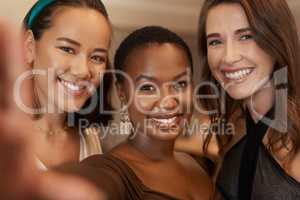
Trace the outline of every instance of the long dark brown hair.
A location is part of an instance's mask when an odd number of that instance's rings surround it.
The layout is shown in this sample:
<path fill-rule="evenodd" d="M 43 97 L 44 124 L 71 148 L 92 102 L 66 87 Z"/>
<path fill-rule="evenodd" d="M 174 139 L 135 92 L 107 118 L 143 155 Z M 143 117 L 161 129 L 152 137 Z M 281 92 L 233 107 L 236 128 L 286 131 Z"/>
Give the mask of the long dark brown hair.
<path fill-rule="evenodd" d="M 23 27 L 24 31 L 28 30 L 30 29 L 33 33 L 34 39 L 38 41 L 42 38 L 44 32 L 52 26 L 52 20 L 55 12 L 58 8 L 62 7 L 87 8 L 96 10 L 106 18 L 109 25 L 111 26 L 108 14 L 104 5 L 101 0 L 56 0 L 44 8 L 36 17 L 33 22 L 31 26 L 28 25 L 29 19 L 38 3 L 34 4 L 32 8 L 28 12 L 25 17 L 23 21 Z M 79 121 L 83 119 L 87 119 L 91 123 L 99 123 L 105 125 L 107 125 L 112 118 L 111 114 L 106 114 L 100 113 L 101 110 L 110 111 L 113 109 L 110 103 L 110 99 L 108 97 L 109 91 L 112 85 L 113 78 L 111 73 L 105 73 L 101 84 L 94 95 L 97 95 L 98 98 L 97 105 L 94 110 L 87 114 L 81 114 L 80 111 L 75 113 L 68 113 L 69 119 L 73 119 L 73 123 L 68 123 L 66 118 L 66 125 L 71 126 L 78 127 Z M 83 107 L 83 109 L 87 107 L 90 103 L 93 97 L 87 100 L 87 101 Z M 108 58 L 107 61 L 107 68 L 111 70 L 111 65 Z M 107 96 L 102 97 L 103 94 Z M 35 106 L 38 107 L 38 105 Z"/>
<path fill-rule="evenodd" d="M 212 75 L 208 66 L 207 51 L 206 28 L 207 15 L 210 9 L 221 4 L 235 3 L 241 5 L 247 16 L 251 28 L 255 35 L 254 38 L 259 47 L 275 59 L 276 63 L 274 67 L 274 72 L 281 69 L 286 68 L 287 72 L 288 83 L 279 87 L 275 87 L 276 91 L 283 88 L 287 89 L 288 98 L 287 103 L 287 131 L 281 132 L 272 128 L 269 136 L 269 141 L 268 148 L 272 153 L 276 153 L 283 148 L 287 148 L 289 162 L 299 150 L 300 144 L 300 115 L 299 92 L 297 88 L 299 84 L 299 76 L 300 52 L 299 39 L 294 18 L 285 0 L 206 0 L 201 11 L 199 23 L 198 41 L 202 75 L 202 81 L 210 81 L 217 84 L 217 80 Z M 227 123 L 230 118 L 238 109 L 243 110 L 240 102 L 231 98 L 226 93 L 225 97 L 226 107 L 226 113 L 221 113 L 221 99 L 215 100 L 209 99 L 200 99 L 200 102 L 203 107 L 210 110 L 217 109 L 219 112 L 210 116 L 212 123 Z M 220 128 L 215 132 L 221 155 L 226 147 L 232 140 L 232 135 L 226 135 L 224 128 Z M 199 90 L 199 94 L 214 94 L 211 88 L 202 86 Z M 203 148 L 204 152 L 207 152 L 207 148 L 211 140 L 214 130 L 206 138 Z M 280 109 L 283 111 L 285 105 L 282 105 Z M 227 127 L 225 126 L 216 126 L 219 127 Z"/>

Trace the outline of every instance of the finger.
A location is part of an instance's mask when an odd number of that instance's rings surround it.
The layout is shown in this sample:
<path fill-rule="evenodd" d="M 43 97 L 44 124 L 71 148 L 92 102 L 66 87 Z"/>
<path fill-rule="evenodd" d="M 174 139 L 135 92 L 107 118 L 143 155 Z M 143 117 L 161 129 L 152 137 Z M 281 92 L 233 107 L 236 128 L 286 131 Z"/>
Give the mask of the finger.
<path fill-rule="evenodd" d="M 12 140 L 18 140 L 23 137 L 28 128 L 30 129 L 31 120 L 29 115 L 22 111 L 20 104 L 17 102 L 21 102 L 26 105 L 32 105 L 32 88 L 31 81 L 25 81 L 18 83 L 16 82 L 20 77 L 26 70 L 24 63 L 23 55 L 23 50 L 20 35 L 18 31 L 8 24 L 0 21 L 0 123 L 1 133 L 2 137 L 8 137 Z M 20 86 L 20 91 L 14 91 L 15 86 L 19 84 Z M 6 133 L 2 130 L 3 126 L 7 128 L 8 132 Z M 14 132 L 22 135 L 14 135 L 9 132 Z M 29 138 L 28 141 L 32 141 Z M 8 134 L 5 136 L 3 135 Z"/>
<path fill-rule="evenodd" d="M 0 189 L 1 199 L 22 199 L 26 197 L 28 189 L 34 182 L 37 172 L 35 168 L 33 155 L 29 147 L 31 146 L 28 141 L 30 141 L 29 135 L 26 131 L 30 129 L 29 117 L 20 111 L 15 104 L 13 90 L 16 79 L 26 70 L 23 64 L 23 57 L 21 41 L 18 31 L 14 31 L 12 27 L 3 22 L 0 22 L 0 131 L 0 183 Z M 29 102 L 31 101 L 31 96 L 29 90 L 29 85 L 24 84 L 23 89 L 25 89 L 24 101 Z"/>
<path fill-rule="evenodd" d="M 20 110 L 20 102 L 25 105 L 31 105 L 32 99 L 32 89 L 30 81 L 26 81 L 18 82 L 26 72 L 26 67 L 24 61 L 24 55 L 20 32 L 13 28 L 9 25 L 0 21 L 0 32 L 1 38 L 0 42 L 1 48 L 0 64 L 1 72 L 0 78 L 1 92 L 1 101 L 2 109 L 16 109 Z M 20 89 L 17 91 L 13 89 L 19 88 Z"/>
<path fill-rule="evenodd" d="M 6 44 L 6 39 L 5 39 L 7 34 L 5 30 L 5 25 L 2 23 L 0 23 L 0 109 L 2 109 L 6 107 L 7 105 L 7 99 L 5 99 L 5 95 L 6 89 L 8 86 L 8 78 L 6 65 L 7 61 L 7 52 L 5 49 L 7 45 Z"/>

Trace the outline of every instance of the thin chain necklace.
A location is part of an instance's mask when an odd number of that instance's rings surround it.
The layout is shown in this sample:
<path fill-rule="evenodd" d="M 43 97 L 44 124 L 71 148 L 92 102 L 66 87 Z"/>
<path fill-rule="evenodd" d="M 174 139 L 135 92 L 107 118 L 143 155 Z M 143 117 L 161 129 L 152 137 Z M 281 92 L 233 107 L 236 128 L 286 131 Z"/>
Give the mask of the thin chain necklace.
<path fill-rule="evenodd" d="M 38 130 L 44 133 L 49 136 L 55 135 L 61 133 L 62 133 L 63 130 L 64 132 L 68 130 L 69 128 L 68 126 L 64 126 L 62 130 L 47 130 L 38 125 L 36 126 Z"/>

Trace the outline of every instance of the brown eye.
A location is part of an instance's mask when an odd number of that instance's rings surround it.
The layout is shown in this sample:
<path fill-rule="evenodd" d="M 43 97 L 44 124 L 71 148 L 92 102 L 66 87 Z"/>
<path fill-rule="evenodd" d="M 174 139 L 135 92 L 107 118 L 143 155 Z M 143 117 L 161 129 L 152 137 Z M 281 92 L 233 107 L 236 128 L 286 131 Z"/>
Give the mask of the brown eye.
<path fill-rule="evenodd" d="M 177 90 L 182 90 L 186 88 L 187 88 L 188 84 L 188 81 L 184 80 L 185 81 L 178 81 L 178 82 L 174 84 L 174 88 Z"/>
<path fill-rule="evenodd" d="M 208 46 L 216 46 L 222 43 L 220 40 L 213 40 L 208 42 Z"/>
<path fill-rule="evenodd" d="M 57 48 L 59 48 L 59 49 L 66 53 L 71 54 L 75 54 L 75 50 L 74 49 L 69 47 L 62 46 Z"/>
<path fill-rule="evenodd" d="M 248 40 L 253 38 L 254 37 L 250 34 L 246 34 L 248 35 L 242 35 L 240 39 L 243 40 Z"/>
<path fill-rule="evenodd" d="M 156 90 L 155 86 L 150 84 L 146 84 L 139 87 L 139 89 L 140 91 L 151 92 Z"/>
<path fill-rule="evenodd" d="M 96 55 L 94 56 L 91 57 L 91 58 L 94 63 L 101 64 L 105 63 L 106 60 L 105 57 Z"/>

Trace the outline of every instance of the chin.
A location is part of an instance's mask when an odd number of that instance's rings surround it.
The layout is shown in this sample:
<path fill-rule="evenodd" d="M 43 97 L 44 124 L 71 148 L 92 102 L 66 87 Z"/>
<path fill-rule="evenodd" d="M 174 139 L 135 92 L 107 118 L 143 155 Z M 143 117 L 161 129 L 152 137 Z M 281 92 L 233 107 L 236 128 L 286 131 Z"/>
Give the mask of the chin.
<path fill-rule="evenodd" d="M 63 106 L 62 104 L 62 109 L 60 110 L 64 110 L 62 111 L 70 113 L 75 112 L 79 112 L 82 108 L 84 104 L 85 103 L 73 103 L 75 102 L 70 103 L 66 102 Z"/>
<path fill-rule="evenodd" d="M 158 139 L 156 140 L 167 141 L 176 140 L 179 135 L 180 135 L 181 131 L 182 130 L 149 130 L 149 131 L 148 135 L 153 138 Z"/>
<path fill-rule="evenodd" d="M 65 112 L 71 113 L 78 112 L 81 110 L 76 108 L 72 108 L 68 107 L 70 108 L 65 108 Z"/>
<path fill-rule="evenodd" d="M 231 91 L 227 91 L 227 93 L 232 99 L 239 100 L 243 100 L 248 98 L 251 97 L 252 93 L 245 91 L 229 90 Z"/>

